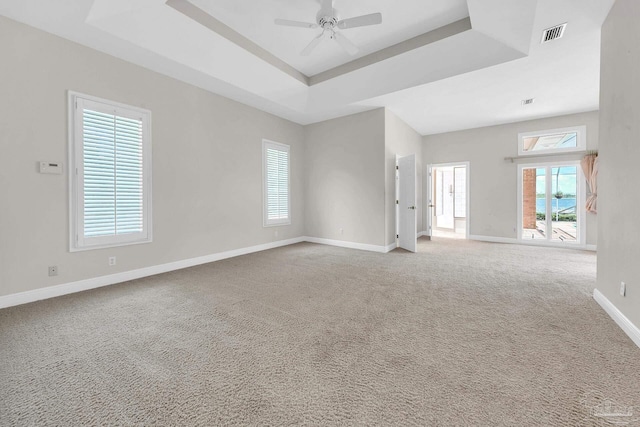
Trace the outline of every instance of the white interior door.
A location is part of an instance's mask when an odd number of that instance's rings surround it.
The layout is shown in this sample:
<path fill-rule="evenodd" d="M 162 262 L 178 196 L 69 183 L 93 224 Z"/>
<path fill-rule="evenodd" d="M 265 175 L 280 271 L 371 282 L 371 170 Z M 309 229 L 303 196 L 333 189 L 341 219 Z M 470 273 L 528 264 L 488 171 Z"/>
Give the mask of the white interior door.
<path fill-rule="evenodd" d="M 417 221 L 416 198 L 416 159 L 414 154 L 407 156 L 398 158 L 398 167 L 399 193 L 398 197 L 399 217 L 399 246 L 404 249 L 413 252 L 417 252 Z"/>
<path fill-rule="evenodd" d="M 447 229 L 454 229 L 455 224 L 454 217 L 454 179 L 453 168 L 447 168 L 445 169 L 436 169 L 435 194 L 436 192 L 436 227 Z"/>

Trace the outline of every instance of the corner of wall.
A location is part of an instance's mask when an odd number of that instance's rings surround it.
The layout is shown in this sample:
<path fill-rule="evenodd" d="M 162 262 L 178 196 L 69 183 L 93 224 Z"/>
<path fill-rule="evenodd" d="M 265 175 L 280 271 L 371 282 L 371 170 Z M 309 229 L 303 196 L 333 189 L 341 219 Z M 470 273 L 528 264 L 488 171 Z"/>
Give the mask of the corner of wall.
<path fill-rule="evenodd" d="M 384 216 L 385 156 L 385 108 L 378 108 L 368 111 L 325 121 L 305 126 L 305 229 L 306 235 L 313 238 L 357 244 L 382 246 L 385 242 Z"/>
<path fill-rule="evenodd" d="M 630 194 L 630 182 L 637 174 L 637 159 L 640 154 L 640 120 L 640 109 L 637 104 L 640 88 L 636 83 L 640 65 L 640 48 L 636 42 L 640 37 L 640 28 L 637 24 L 637 18 L 640 14 L 640 3 L 636 0 L 617 0 L 602 27 L 601 36 L 600 128 L 598 192 L 598 269 L 597 289 L 594 296 L 607 312 L 621 327 L 638 345 L 640 334 L 640 267 L 638 260 L 640 253 L 637 237 L 640 233 L 640 226 L 636 213 L 640 208 L 640 200 Z M 620 281 L 626 282 L 626 294 L 620 295 Z"/>

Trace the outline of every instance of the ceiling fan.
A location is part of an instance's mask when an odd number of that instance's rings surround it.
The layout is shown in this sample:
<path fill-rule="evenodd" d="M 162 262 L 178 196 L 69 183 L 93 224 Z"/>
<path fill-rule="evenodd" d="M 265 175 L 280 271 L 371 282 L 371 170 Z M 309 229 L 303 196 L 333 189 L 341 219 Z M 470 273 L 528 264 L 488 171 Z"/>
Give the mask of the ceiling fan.
<path fill-rule="evenodd" d="M 316 18 L 317 23 L 311 23 L 281 19 L 276 19 L 274 24 L 285 26 L 308 28 L 312 29 L 321 28 L 322 32 L 316 37 L 302 50 L 301 55 L 306 56 L 310 54 L 318 45 L 325 36 L 337 42 L 348 54 L 353 55 L 358 52 L 358 48 L 345 36 L 337 30 L 341 30 L 364 26 L 374 25 L 382 23 L 382 17 L 381 13 L 375 13 L 346 19 L 338 20 L 337 12 L 333 7 L 333 0 L 322 0 L 321 10 L 317 13 Z"/>

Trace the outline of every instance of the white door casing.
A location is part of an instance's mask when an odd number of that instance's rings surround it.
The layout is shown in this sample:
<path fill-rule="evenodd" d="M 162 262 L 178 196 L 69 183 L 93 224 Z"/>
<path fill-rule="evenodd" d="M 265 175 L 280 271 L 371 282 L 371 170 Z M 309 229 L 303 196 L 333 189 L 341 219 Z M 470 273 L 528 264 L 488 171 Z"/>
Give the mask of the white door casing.
<path fill-rule="evenodd" d="M 417 218 L 416 195 L 416 159 L 415 154 L 398 158 L 398 168 L 399 192 L 398 196 L 399 226 L 399 246 L 404 249 L 413 252 L 417 252 Z"/>

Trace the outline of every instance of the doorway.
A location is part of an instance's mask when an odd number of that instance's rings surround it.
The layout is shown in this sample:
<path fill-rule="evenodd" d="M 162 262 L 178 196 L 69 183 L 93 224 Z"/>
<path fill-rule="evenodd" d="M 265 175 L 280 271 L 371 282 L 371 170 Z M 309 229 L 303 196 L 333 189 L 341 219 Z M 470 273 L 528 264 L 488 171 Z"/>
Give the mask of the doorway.
<path fill-rule="evenodd" d="M 518 170 L 518 236 L 519 240 L 534 244 L 557 245 L 584 245 L 584 232 L 583 209 L 585 195 L 584 180 L 579 161 L 559 162 L 529 165 L 519 165 Z"/>
<path fill-rule="evenodd" d="M 439 164 L 429 165 L 427 173 L 428 180 L 427 187 L 427 207 L 426 212 L 429 236 L 434 237 L 439 237 L 459 239 L 467 239 L 469 234 L 469 190 L 470 186 L 469 161 L 459 163 Z"/>

